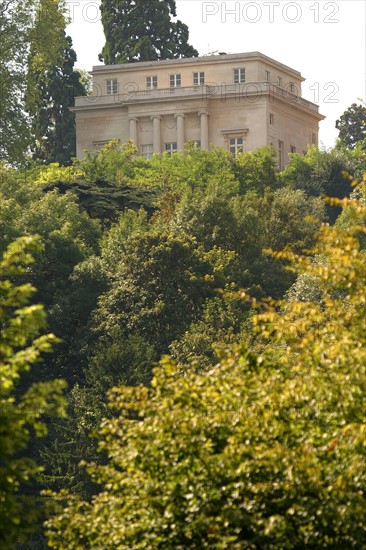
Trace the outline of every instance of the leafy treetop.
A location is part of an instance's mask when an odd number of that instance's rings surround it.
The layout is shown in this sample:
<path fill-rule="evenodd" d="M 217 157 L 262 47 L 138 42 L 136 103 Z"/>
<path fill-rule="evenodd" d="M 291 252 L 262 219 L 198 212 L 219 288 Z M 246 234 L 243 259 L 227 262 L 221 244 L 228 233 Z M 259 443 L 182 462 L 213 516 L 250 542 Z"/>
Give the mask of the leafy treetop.
<path fill-rule="evenodd" d="M 172 21 L 176 16 L 176 5 L 174 0 L 151 0 L 147 2 L 143 0 L 102 0 L 101 5 L 102 22 L 106 39 L 102 52 L 98 58 L 106 64 L 115 64 L 140 61 L 149 61 L 198 56 L 198 52 L 188 43 L 189 32 L 187 26 L 179 20 Z"/>

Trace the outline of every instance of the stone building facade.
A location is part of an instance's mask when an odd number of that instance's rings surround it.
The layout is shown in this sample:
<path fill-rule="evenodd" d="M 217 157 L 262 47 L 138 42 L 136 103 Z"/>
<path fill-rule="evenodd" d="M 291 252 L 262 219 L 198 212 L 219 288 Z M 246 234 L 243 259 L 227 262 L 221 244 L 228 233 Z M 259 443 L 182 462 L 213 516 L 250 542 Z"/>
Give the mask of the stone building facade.
<path fill-rule="evenodd" d="M 258 52 L 210 55 L 201 57 L 94 67 L 91 73 L 93 77 L 93 95 L 77 98 L 73 110 L 76 115 L 77 137 L 77 155 L 80 159 L 86 150 L 96 150 L 113 138 L 123 143 L 132 138 L 142 156 L 150 158 L 153 153 L 172 152 L 183 149 L 185 142 L 192 141 L 205 150 L 212 144 L 226 148 L 234 154 L 266 145 L 273 146 L 278 152 L 280 168 L 286 164 L 290 152 L 305 152 L 310 144 L 318 144 L 318 134 L 319 122 L 324 118 L 320 113 L 317 105 L 302 98 L 301 85 L 304 80 L 299 72 Z"/>

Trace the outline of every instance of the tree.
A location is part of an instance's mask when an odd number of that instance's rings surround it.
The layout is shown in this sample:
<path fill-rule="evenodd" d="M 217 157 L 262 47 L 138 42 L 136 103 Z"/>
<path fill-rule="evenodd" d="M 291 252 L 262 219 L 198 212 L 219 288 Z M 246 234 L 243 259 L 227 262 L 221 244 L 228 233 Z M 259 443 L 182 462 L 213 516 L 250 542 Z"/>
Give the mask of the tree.
<path fill-rule="evenodd" d="M 348 197 L 352 191 L 351 178 L 361 179 L 366 169 L 365 157 L 363 153 L 357 149 L 353 151 L 343 148 L 334 148 L 328 151 L 322 150 L 318 150 L 315 146 L 309 148 L 305 156 L 295 153 L 291 155 L 291 158 L 282 175 L 283 182 L 294 189 L 302 189 L 308 195 L 319 196 L 323 194 L 327 196 L 341 198 Z M 327 204 L 326 211 L 330 222 L 334 223 L 340 212 L 340 208 L 338 206 Z"/>
<path fill-rule="evenodd" d="M 23 108 L 23 102 L 26 80 L 26 69 L 28 34 L 31 26 L 32 8 L 32 2 L 28 0 L 21 2 L 11 0 L 3 3 L 0 8 L 0 27 L 1 31 L 0 52 L 0 160 L 8 162 L 19 162 L 23 157 L 29 137 L 26 118 Z"/>
<path fill-rule="evenodd" d="M 298 301 L 277 303 L 253 319 L 262 352 L 254 353 L 240 346 L 221 354 L 220 364 L 205 373 L 195 373 L 193 369 L 181 376 L 170 359 L 164 358 L 155 373 L 151 388 L 115 388 L 110 393 L 111 404 L 119 416 L 106 419 L 100 427 L 100 449 L 109 454 L 107 465 L 89 464 L 87 469 L 101 486 L 101 492 L 88 502 L 60 493 L 59 513 L 47 523 L 49 544 L 54 549 L 102 548 L 137 549 L 245 549 L 360 548 L 366 546 L 366 519 L 364 505 L 366 467 L 364 388 L 366 381 L 366 268 L 365 255 L 354 236 L 359 227 L 344 231 L 324 225 L 311 255 L 283 254 L 295 270 L 318 279 L 322 292 L 322 302 Z M 324 256 L 323 264 L 313 262 L 313 254 Z"/>
<path fill-rule="evenodd" d="M 273 190 L 277 188 L 279 184 L 278 177 L 278 169 L 275 149 L 270 147 L 262 147 L 252 151 L 244 152 L 238 155 L 234 162 L 236 176 L 240 183 L 240 188 L 241 192 L 253 190 L 262 195 L 265 189 L 269 188 Z"/>
<path fill-rule="evenodd" d="M 41 305 L 30 305 L 30 300 L 36 289 L 29 284 L 14 284 L 14 277 L 21 275 L 33 261 L 31 252 L 41 250 L 39 239 L 32 237 L 22 237 L 11 244 L 6 250 L 0 263 L 0 317 L 1 321 L 0 344 L 0 373 L 1 377 L 0 394 L 1 426 L 0 436 L 1 440 L 0 460 L 1 494 L 0 518 L 3 528 L 0 535 L 1 548 L 8 550 L 15 547 L 15 541 L 20 538 L 21 531 L 31 529 L 37 515 L 34 499 L 24 494 L 24 488 L 43 469 L 25 454 L 31 438 L 35 436 L 44 436 L 47 432 L 45 419 L 51 415 L 63 415 L 63 405 L 62 392 L 65 386 L 64 381 L 41 382 L 31 385 L 25 392 L 19 393 L 19 380 L 36 362 L 40 361 L 42 354 L 51 351 L 53 345 L 57 340 L 53 334 L 38 334 L 46 328 L 45 313 Z"/>
<path fill-rule="evenodd" d="M 198 312 L 207 295 L 212 294 L 212 285 L 205 281 L 208 265 L 202 257 L 194 239 L 184 235 L 179 237 L 165 231 L 147 231 L 131 235 L 121 246 L 114 270 L 110 275 L 109 288 L 99 299 L 99 306 L 94 313 L 94 325 L 99 334 L 112 334 L 122 330 L 124 335 L 137 334 L 143 337 L 160 354 L 166 352 L 171 341 L 179 336 Z"/>
<path fill-rule="evenodd" d="M 48 163 L 55 162 L 63 164 L 70 164 L 71 160 L 76 154 L 76 138 L 75 115 L 69 110 L 74 104 L 75 96 L 86 95 L 86 90 L 81 81 L 81 74 L 74 70 L 76 54 L 72 47 L 72 40 L 65 34 L 66 22 L 65 15 L 63 10 L 64 4 L 58 0 L 39 0 L 33 28 L 31 32 L 28 62 L 29 67 L 27 81 L 26 108 L 31 120 L 31 131 L 32 137 L 31 148 L 33 159 Z M 45 27 L 52 27 L 52 33 L 44 31 Z"/>
<path fill-rule="evenodd" d="M 86 95 L 86 91 L 81 81 L 81 74 L 73 69 L 76 59 L 76 54 L 72 47 L 71 37 L 66 37 L 66 44 L 63 50 L 63 59 L 56 65 L 49 66 L 46 71 L 33 71 L 29 76 L 27 109 L 32 121 L 31 127 L 32 139 L 31 149 L 33 159 L 46 163 L 55 162 L 66 165 L 71 163 L 72 158 L 76 156 L 76 134 L 75 115 L 69 110 L 74 104 L 76 96 Z M 29 90 L 37 90 L 36 95 Z"/>
<path fill-rule="evenodd" d="M 35 70 L 42 72 L 46 67 L 57 63 L 65 38 L 60 31 L 64 28 L 65 22 L 63 12 L 64 0 L 26 0 L 22 3 L 15 0 L 7 0 L 0 9 L 1 42 L 0 49 L 0 149 L 1 159 L 11 164 L 24 164 L 27 156 L 31 135 L 29 119 L 26 114 L 25 105 L 25 97 L 27 86 L 27 80 L 29 73 Z M 36 45 L 33 57 L 29 59 L 30 44 Z"/>
<path fill-rule="evenodd" d="M 176 6 L 174 0 L 151 0 L 147 3 L 143 0 L 102 0 L 101 7 L 102 22 L 106 39 L 106 43 L 99 57 L 106 64 L 115 64 L 139 61 L 146 61 L 159 60 L 198 56 L 198 52 L 188 43 L 189 28 L 179 20 L 172 22 L 172 18 L 176 17 Z"/>
<path fill-rule="evenodd" d="M 362 149 L 366 149 L 366 106 L 364 105 L 353 103 L 340 117 L 336 122 L 336 127 L 339 131 L 339 145 L 352 149 L 354 149 L 358 143 L 361 145 Z"/>

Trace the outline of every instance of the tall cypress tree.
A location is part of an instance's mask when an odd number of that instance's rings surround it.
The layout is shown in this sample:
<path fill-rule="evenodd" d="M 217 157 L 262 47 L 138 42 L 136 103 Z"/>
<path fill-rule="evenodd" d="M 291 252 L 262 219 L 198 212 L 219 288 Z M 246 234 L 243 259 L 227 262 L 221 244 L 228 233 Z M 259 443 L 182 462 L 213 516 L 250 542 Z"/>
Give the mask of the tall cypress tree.
<path fill-rule="evenodd" d="M 175 0 L 102 0 L 101 7 L 102 20 L 106 41 L 99 59 L 106 64 L 114 64 L 141 61 L 159 60 L 198 56 L 198 52 L 188 43 L 189 33 L 188 27 L 179 20 L 173 21 L 176 16 L 176 7 Z"/>

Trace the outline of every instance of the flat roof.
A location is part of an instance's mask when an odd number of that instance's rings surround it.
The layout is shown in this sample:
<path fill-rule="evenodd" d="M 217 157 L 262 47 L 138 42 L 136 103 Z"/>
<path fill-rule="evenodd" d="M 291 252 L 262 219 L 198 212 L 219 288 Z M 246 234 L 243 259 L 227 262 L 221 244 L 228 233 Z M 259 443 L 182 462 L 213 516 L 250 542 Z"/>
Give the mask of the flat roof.
<path fill-rule="evenodd" d="M 96 74 L 101 72 L 122 71 L 134 71 L 151 67 L 161 67 L 174 65 L 178 64 L 187 65 L 219 63 L 223 63 L 230 61 L 260 60 L 278 68 L 283 71 L 296 75 L 299 79 L 304 80 L 300 72 L 278 61 L 259 52 L 249 52 L 245 53 L 223 54 L 215 54 L 196 57 L 172 59 L 152 61 L 140 61 L 121 64 L 107 65 L 101 65 L 93 66 L 93 70 L 89 74 Z"/>

